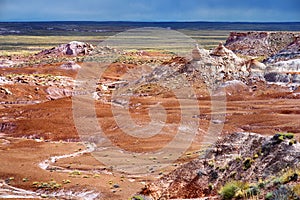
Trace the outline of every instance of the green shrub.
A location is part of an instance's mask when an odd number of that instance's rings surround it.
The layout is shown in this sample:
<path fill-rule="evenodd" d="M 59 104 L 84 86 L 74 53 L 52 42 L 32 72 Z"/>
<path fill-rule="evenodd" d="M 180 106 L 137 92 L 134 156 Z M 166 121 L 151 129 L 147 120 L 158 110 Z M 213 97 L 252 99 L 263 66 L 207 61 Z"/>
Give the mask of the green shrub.
<path fill-rule="evenodd" d="M 243 169 L 246 170 L 250 168 L 253 162 L 254 161 L 250 158 L 246 158 L 243 162 Z"/>
<path fill-rule="evenodd" d="M 285 140 L 286 139 L 294 139 L 294 134 L 292 133 L 276 133 L 273 137 L 273 139 L 279 143 Z"/>
<path fill-rule="evenodd" d="M 300 197 L 300 184 L 295 184 L 297 185 L 294 185 L 292 189 L 295 194 Z"/>
<path fill-rule="evenodd" d="M 145 200 L 145 198 L 141 195 L 136 195 L 132 197 L 128 200 Z"/>
<path fill-rule="evenodd" d="M 265 200 L 271 200 L 273 197 L 273 193 L 272 192 L 268 192 L 265 197 Z"/>
<path fill-rule="evenodd" d="M 244 190 L 248 188 L 247 184 L 244 183 L 239 181 L 232 181 L 227 183 L 221 188 L 221 190 L 219 192 L 220 195 L 223 200 L 229 200 L 237 196 L 235 195 L 238 194 L 243 193 Z"/>
<path fill-rule="evenodd" d="M 279 141 L 284 141 L 285 138 L 284 135 L 280 135 L 278 138 Z"/>
<path fill-rule="evenodd" d="M 213 190 L 214 187 L 212 183 L 208 183 L 210 184 L 208 186 L 209 190 Z"/>
<path fill-rule="evenodd" d="M 249 197 L 255 196 L 259 194 L 260 192 L 259 188 L 256 186 L 250 186 L 245 192 L 246 196 Z"/>
<path fill-rule="evenodd" d="M 71 172 L 70 171 L 69 175 L 81 175 L 81 172 L 77 170 L 75 170 Z"/>
<path fill-rule="evenodd" d="M 238 188 L 235 184 L 229 183 L 231 184 L 227 184 L 221 189 L 220 194 L 222 198 L 222 199 L 227 200 L 228 200 L 232 199 L 235 195 L 238 189 Z"/>
<path fill-rule="evenodd" d="M 28 182 L 29 179 L 26 177 L 22 179 L 22 182 Z"/>
<path fill-rule="evenodd" d="M 293 139 L 294 138 L 294 134 L 292 133 L 284 133 L 283 135 L 288 139 Z"/>
<path fill-rule="evenodd" d="M 39 189 L 43 188 L 48 189 L 58 189 L 62 187 L 62 185 L 57 183 L 55 183 L 57 182 L 52 180 L 48 182 L 34 182 L 32 183 L 32 187 L 39 188 Z"/>
<path fill-rule="evenodd" d="M 282 174 L 279 179 L 280 183 L 284 184 L 288 183 L 292 181 L 297 181 L 298 177 L 300 173 L 300 170 L 298 169 L 293 169 L 291 168 L 289 169 Z"/>
<path fill-rule="evenodd" d="M 292 145 L 297 143 L 298 142 L 294 139 L 292 139 L 289 141 L 289 145 L 292 146 Z"/>
<path fill-rule="evenodd" d="M 71 181 L 67 179 L 65 180 L 63 180 L 62 183 L 65 184 L 71 183 Z"/>

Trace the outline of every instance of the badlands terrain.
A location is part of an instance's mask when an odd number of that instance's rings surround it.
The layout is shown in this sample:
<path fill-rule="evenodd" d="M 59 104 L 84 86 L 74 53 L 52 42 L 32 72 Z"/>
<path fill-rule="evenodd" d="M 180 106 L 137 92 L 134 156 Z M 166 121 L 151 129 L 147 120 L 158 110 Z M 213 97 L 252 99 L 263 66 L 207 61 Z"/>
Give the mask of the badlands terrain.
<path fill-rule="evenodd" d="M 234 31 L 207 46 L 192 44 L 183 54 L 160 48 L 152 48 L 128 49 L 102 43 L 71 41 L 27 53 L 12 53 L 2 50 L 0 60 L 0 198 L 62 199 L 224 199 L 300 199 L 299 175 L 300 141 L 300 40 L 298 32 L 262 31 Z M 93 80 L 93 85 L 84 85 L 86 80 Z M 168 149 L 163 149 L 174 141 L 177 143 Z M 95 66 L 101 70 L 100 74 L 93 71 Z M 95 121 L 101 132 L 94 125 L 91 121 Z"/>

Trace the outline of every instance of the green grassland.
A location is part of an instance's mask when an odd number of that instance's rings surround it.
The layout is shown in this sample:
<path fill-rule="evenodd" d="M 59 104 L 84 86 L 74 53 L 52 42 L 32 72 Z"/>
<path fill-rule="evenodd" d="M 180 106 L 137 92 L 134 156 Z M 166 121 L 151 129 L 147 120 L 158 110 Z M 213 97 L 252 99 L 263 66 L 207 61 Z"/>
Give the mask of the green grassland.
<path fill-rule="evenodd" d="M 41 36 L 25 35 L 0 35 L 0 55 L 4 55 L 19 54 L 25 55 L 38 52 L 42 50 L 58 46 L 60 44 L 67 43 L 71 41 L 81 41 L 90 43 L 94 45 L 97 45 L 114 34 L 117 34 L 111 32 L 110 34 L 106 33 L 100 33 L 97 35 L 93 34 L 89 35 L 65 35 L 61 36 L 57 35 L 51 35 L 47 36 L 45 35 Z M 228 35 L 229 31 L 221 31 L 216 30 L 212 31 L 200 30 L 178 30 L 178 31 L 195 40 L 199 44 L 206 49 L 210 49 L 214 47 L 221 42 L 225 42 Z M 164 46 L 158 46 L 157 49 L 164 49 Z M 141 38 L 132 38 L 133 40 L 137 39 L 141 40 Z M 121 40 L 123 38 L 118 38 Z"/>
<path fill-rule="evenodd" d="M 40 51 L 40 50 L 54 47 L 60 44 L 76 40 L 90 43 L 96 45 L 109 37 L 128 30 L 147 27 L 162 27 L 164 28 L 178 31 L 195 40 L 201 46 L 207 49 L 210 49 L 216 46 L 220 42 L 225 42 L 226 39 L 231 31 L 300 31 L 300 22 L 294 22 L 254 23 L 246 22 L 126 22 L 122 21 L 118 22 L 102 22 L 72 21 L 66 22 L 62 21 L 60 22 L 0 22 L 0 55 L 19 54 L 27 54 Z M 156 44 L 158 45 L 157 49 L 164 48 L 164 45 Z M 146 42 L 149 38 L 145 37 Z M 176 48 L 175 44 L 172 48 Z"/>
<path fill-rule="evenodd" d="M 96 44 L 101 41 L 105 39 L 106 39 L 107 36 L 41 36 L 9 35 L 4 35 L 0 36 L 0 55 L 21 54 L 35 53 L 40 51 L 44 49 L 55 47 L 59 45 L 60 44 L 67 43 L 71 41 L 81 41 L 88 42 L 94 44 Z"/>

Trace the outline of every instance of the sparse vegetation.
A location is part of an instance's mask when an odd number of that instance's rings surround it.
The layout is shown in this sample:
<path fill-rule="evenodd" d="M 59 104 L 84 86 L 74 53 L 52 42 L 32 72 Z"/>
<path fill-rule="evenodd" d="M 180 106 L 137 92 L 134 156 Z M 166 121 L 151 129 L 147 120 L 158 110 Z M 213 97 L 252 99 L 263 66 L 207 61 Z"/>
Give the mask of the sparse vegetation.
<path fill-rule="evenodd" d="M 282 174 L 279 179 L 279 181 L 281 184 L 285 184 L 290 182 L 293 181 L 297 181 L 300 174 L 300 170 L 299 169 L 295 169 L 291 168 L 289 169 Z"/>
<path fill-rule="evenodd" d="M 99 174 L 95 174 L 94 173 L 93 178 L 100 178 L 100 175 Z"/>
<path fill-rule="evenodd" d="M 296 195 L 300 197 L 300 184 L 299 183 L 295 185 L 294 185 L 292 189 L 295 194 Z"/>
<path fill-rule="evenodd" d="M 268 192 L 265 197 L 265 200 L 271 200 L 273 196 L 273 193 L 272 192 Z"/>
<path fill-rule="evenodd" d="M 230 200 L 234 198 L 235 197 L 240 197 L 244 196 L 246 188 L 247 189 L 248 189 L 248 185 L 245 183 L 238 181 L 231 181 L 229 182 L 228 182 L 223 186 L 219 192 L 219 193 L 223 200 Z"/>
<path fill-rule="evenodd" d="M 136 195 L 132 197 L 128 200 L 145 200 L 145 198 L 141 195 Z"/>
<path fill-rule="evenodd" d="M 75 170 L 71 172 L 70 171 L 69 175 L 81 175 L 81 172 L 77 170 Z"/>
<path fill-rule="evenodd" d="M 209 190 L 213 190 L 214 188 L 213 184 L 211 183 L 209 183 L 208 186 Z"/>
<path fill-rule="evenodd" d="M 283 135 L 288 139 L 293 139 L 294 138 L 294 134 L 292 133 L 284 133 Z"/>
<path fill-rule="evenodd" d="M 243 162 L 243 169 L 246 170 L 250 168 L 252 163 L 255 162 L 250 158 L 246 158 Z"/>
<path fill-rule="evenodd" d="M 29 180 L 29 179 L 25 177 L 25 178 L 22 179 L 22 182 L 28 182 Z"/>
<path fill-rule="evenodd" d="M 40 189 L 58 189 L 62 187 L 62 184 L 60 184 L 53 180 L 52 180 L 48 182 L 34 182 L 32 183 L 32 187 L 34 187 Z"/>
<path fill-rule="evenodd" d="M 290 139 L 290 143 L 293 138 L 294 140 L 294 134 L 292 133 L 277 133 L 273 136 L 273 140 L 277 143 L 280 143 L 286 139 Z"/>
<path fill-rule="evenodd" d="M 65 184 L 71 183 L 71 181 L 67 179 L 68 180 L 63 180 L 62 183 Z"/>
<path fill-rule="evenodd" d="M 293 139 L 292 138 L 289 142 L 290 147 L 291 146 L 297 143 L 297 140 Z"/>

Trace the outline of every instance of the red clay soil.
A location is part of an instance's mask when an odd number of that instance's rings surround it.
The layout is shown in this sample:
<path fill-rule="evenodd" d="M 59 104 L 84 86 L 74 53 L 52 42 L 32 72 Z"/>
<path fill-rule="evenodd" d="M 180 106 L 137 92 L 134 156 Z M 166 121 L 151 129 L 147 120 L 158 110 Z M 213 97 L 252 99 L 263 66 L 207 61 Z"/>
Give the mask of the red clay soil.
<path fill-rule="evenodd" d="M 89 154 L 84 154 L 75 158 L 60 159 L 55 165 L 70 169 L 86 169 L 88 178 L 78 177 L 70 177 L 68 173 L 44 170 L 38 167 L 38 163 L 55 155 L 64 155 L 84 148 L 79 142 L 80 140 L 73 120 L 72 97 L 67 97 L 55 100 L 49 100 L 45 91 L 46 87 L 42 87 L 38 92 L 32 87 L 24 85 L 6 85 L 5 87 L 12 91 L 16 96 L 21 97 L 31 94 L 33 99 L 41 99 L 46 102 L 31 105 L 7 104 L 2 104 L 0 108 L 1 129 L 0 156 L 0 179 L 7 180 L 10 176 L 15 178 L 10 184 L 24 189 L 35 190 L 32 186 L 33 181 L 49 181 L 53 179 L 60 183 L 65 179 L 70 179 L 71 183 L 63 185 L 63 188 L 79 190 L 88 189 L 99 191 L 104 199 L 127 199 L 143 186 L 141 182 L 153 179 L 159 172 L 151 175 L 147 175 L 132 182 L 130 178 L 116 172 L 109 174 L 100 174 L 100 178 L 95 178 L 90 170 L 96 168 L 102 169 L 107 168 Z M 258 85 L 258 89 L 254 91 L 227 91 L 226 118 L 222 134 L 229 134 L 235 131 L 247 131 L 259 133 L 265 135 L 271 135 L 277 132 L 294 132 L 298 138 L 300 134 L 300 104 L 299 97 L 277 86 L 271 86 L 267 87 Z M 129 109 L 132 118 L 138 124 L 146 124 L 150 121 L 149 112 L 149 106 L 159 103 L 166 109 L 167 115 L 166 125 L 158 135 L 145 139 L 137 139 L 124 133 L 119 129 L 114 129 L 117 125 L 112 113 L 111 104 L 95 100 L 95 106 L 98 119 L 103 131 L 113 143 L 121 148 L 132 152 L 151 151 L 160 149 L 174 137 L 180 120 L 181 109 L 177 100 L 171 93 L 167 95 L 161 95 L 146 97 L 137 95 L 131 98 L 131 105 L 139 105 L 139 109 Z M 190 120 L 199 120 L 200 124 L 199 132 L 194 140 L 192 145 L 187 152 L 198 150 L 202 140 L 203 132 L 207 131 L 211 117 L 210 101 L 206 91 L 200 87 L 194 86 L 199 100 L 200 115 Z M 19 69 L 0 69 L 2 74 L 17 73 L 46 73 L 75 77 L 76 72 L 61 70 L 57 70 L 58 64 L 53 66 L 30 67 Z M 106 72 L 103 77 L 107 79 L 117 80 L 128 70 L 135 66 L 115 63 Z M 184 153 L 178 163 L 190 160 L 194 157 Z M 2 96 L 0 101 L 13 101 L 15 97 Z M 111 183 L 118 183 L 120 187 L 113 189 Z M 30 179 L 27 183 L 22 181 L 24 177 Z M 31 139 L 44 139 L 40 142 Z M 60 140 L 68 142 L 62 142 L 52 143 Z"/>

